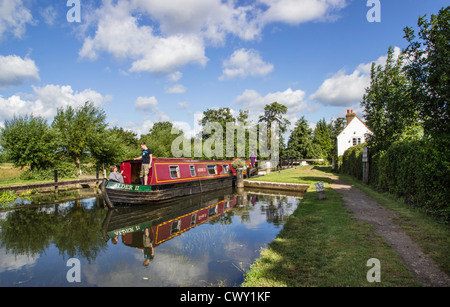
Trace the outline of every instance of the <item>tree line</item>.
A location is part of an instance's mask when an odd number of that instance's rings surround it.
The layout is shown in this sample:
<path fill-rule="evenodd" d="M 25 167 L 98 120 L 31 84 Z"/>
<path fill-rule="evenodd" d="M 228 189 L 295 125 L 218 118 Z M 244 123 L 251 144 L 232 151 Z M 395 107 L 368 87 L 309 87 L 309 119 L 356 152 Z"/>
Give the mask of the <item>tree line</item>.
<path fill-rule="evenodd" d="M 50 124 L 44 117 L 32 115 L 17 116 L 10 120 L 5 120 L 5 127 L 0 130 L 0 143 L 2 160 L 12 162 L 17 167 L 28 167 L 32 173 L 50 169 L 59 169 L 63 173 L 70 168 L 69 174 L 76 165 L 76 172 L 80 174 L 84 164 L 89 164 L 97 168 L 104 168 L 130 158 L 140 155 L 140 142 L 146 142 L 148 147 L 153 151 L 154 156 L 165 157 L 173 157 L 171 146 L 174 140 L 180 136 L 184 137 L 183 132 L 176 130 L 171 122 L 156 122 L 148 133 L 140 136 L 133 132 L 119 127 L 108 127 L 104 110 L 95 106 L 93 102 L 89 101 L 78 107 L 68 106 L 64 108 L 58 108 L 56 116 Z M 324 119 L 319 122 L 314 130 L 310 128 L 304 117 L 298 120 L 286 143 L 282 135 L 288 131 L 289 121 L 285 118 L 287 107 L 277 102 L 265 106 L 264 114 L 260 116 L 256 124 L 249 120 L 249 110 L 240 110 L 238 116 L 233 116 L 230 108 L 208 109 L 203 112 L 203 116 L 199 123 L 203 128 L 209 123 L 218 123 L 222 127 L 223 141 L 227 140 L 226 124 L 232 122 L 246 127 L 260 123 L 265 123 L 268 130 L 268 144 L 271 144 L 270 127 L 276 122 L 279 126 L 280 137 L 278 139 L 281 156 L 304 158 L 323 158 L 331 161 L 332 154 L 336 155 L 336 136 L 344 128 L 344 118 L 338 118 L 327 124 Z M 210 131 L 187 140 L 192 143 L 199 138 L 203 144 L 217 131 Z M 228 157 L 224 147 L 223 155 L 203 156 L 199 159 L 222 158 L 232 159 L 238 155 L 236 145 L 232 157 Z M 245 149 L 249 148 L 249 132 L 245 131 Z M 251 153 L 246 149 L 243 158 L 248 159 Z M 235 146 L 237 139 L 234 132 L 232 137 Z"/>
<path fill-rule="evenodd" d="M 409 44 L 399 57 L 395 60 L 393 49 L 389 47 L 386 65 L 372 65 L 370 86 L 366 90 L 361 102 L 365 115 L 366 124 L 374 133 L 368 142 L 372 156 L 380 155 L 397 142 L 417 140 L 433 140 L 439 143 L 438 150 L 444 160 L 448 162 L 448 148 L 450 133 L 448 98 L 450 93 L 449 84 L 450 48 L 449 7 L 445 7 L 428 21 L 425 17 L 419 18 L 419 27 L 418 40 L 412 28 L 405 28 L 405 38 Z M 156 122 L 146 135 L 139 136 L 134 132 L 118 127 L 108 127 L 105 112 L 90 102 L 85 102 L 83 106 L 59 108 L 51 125 L 43 117 L 32 115 L 19 116 L 7 121 L 0 131 L 0 161 L 11 161 L 18 167 L 29 167 L 32 172 L 48 169 L 69 169 L 75 164 L 78 174 L 87 162 L 95 167 L 104 167 L 140 155 L 139 143 L 145 141 L 156 157 L 173 157 L 171 146 L 174 140 L 183 135 L 182 131 L 175 132 L 172 122 Z M 312 130 L 304 116 L 296 121 L 286 141 L 284 138 L 291 123 L 286 119 L 287 107 L 277 102 L 265 105 L 264 112 L 255 123 L 249 121 L 249 110 L 240 110 L 238 116 L 233 116 L 230 108 L 208 109 L 204 111 L 200 124 L 203 128 L 209 123 L 218 123 L 222 128 L 222 140 L 227 141 L 226 124 L 231 122 L 244 126 L 250 126 L 265 122 L 270 145 L 272 137 L 270 133 L 273 124 L 277 122 L 280 133 L 278 137 L 280 157 L 313 158 L 322 158 L 328 162 L 337 157 L 336 136 L 345 128 L 346 120 L 342 117 L 327 121 L 323 117 Z M 192 144 L 199 140 L 205 145 L 217 131 L 209 131 L 186 140 Z M 237 156 L 237 147 L 232 156 L 228 156 L 225 149 L 222 153 L 211 156 L 202 155 L 199 159 L 220 158 L 233 158 Z M 249 148 L 249 134 L 246 130 L 244 147 Z M 248 159 L 251 153 L 246 150 L 243 158 Z M 232 141 L 236 144 L 234 133 Z"/>
<path fill-rule="evenodd" d="M 386 151 L 394 142 L 425 138 L 444 141 L 448 141 L 450 136 L 450 116 L 448 104 L 450 93 L 450 6 L 440 10 L 438 15 L 432 15 L 429 21 L 425 16 L 420 17 L 418 21 L 419 32 L 417 37 L 413 29 L 407 26 L 404 30 L 404 37 L 409 44 L 395 60 L 393 48 L 389 47 L 387 59 L 384 66 L 372 64 L 371 73 L 371 83 L 362 99 L 361 105 L 364 110 L 366 123 L 374 133 L 369 143 L 375 151 Z"/>
<path fill-rule="evenodd" d="M 368 140 L 370 171 L 370 184 L 380 190 L 389 192 L 404 199 L 409 203 L 422 208 L 448 221 L 450 214 L 450 150 L 450 117 L 449 108 L 450 84 L 450 5 L 428 19 L 425 15 L 418 19 L 418 34 L 410 26 L 404 29 L 404 37 L 409 44 L 396 59 L 393 50 L 390 46 L 385 65 L 371 65 L 371 82 L 364 95 L 361 104 L 364 110 L 366 124 L 374 133 Z M 348 149 L 343 158 L 343 170 L 357 177 L 362 177 L 361 155 L 363 145 Z"/>

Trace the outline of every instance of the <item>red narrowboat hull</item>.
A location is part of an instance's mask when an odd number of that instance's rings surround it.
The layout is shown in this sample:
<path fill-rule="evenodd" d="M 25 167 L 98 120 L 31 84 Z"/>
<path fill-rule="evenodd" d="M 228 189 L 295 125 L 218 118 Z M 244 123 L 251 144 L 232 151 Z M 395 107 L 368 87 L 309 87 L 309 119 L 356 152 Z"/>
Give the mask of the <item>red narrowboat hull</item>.
<path fill-rule="evenodd" d="M 103 196 L 108 206 L 111 208 L 118 204 L 137 205 L 163 201 L 176 197 L 196 194 L 234 186 L 236 172 L 231 166 L 232 161 L 214 160 L 208 160 L 210 161 L 169 158 L 153 158 L 151 169 L 148 176 L 148 185 L 143 185 L 140 176 L 141 160 L 128 160 L 121 162 L 120 171 L 123 171 L 124 183 L 120 183 L 104 180 L 101 186 Z M 249 167 L 252 165 L 248 162 L 246 162 Z"/>

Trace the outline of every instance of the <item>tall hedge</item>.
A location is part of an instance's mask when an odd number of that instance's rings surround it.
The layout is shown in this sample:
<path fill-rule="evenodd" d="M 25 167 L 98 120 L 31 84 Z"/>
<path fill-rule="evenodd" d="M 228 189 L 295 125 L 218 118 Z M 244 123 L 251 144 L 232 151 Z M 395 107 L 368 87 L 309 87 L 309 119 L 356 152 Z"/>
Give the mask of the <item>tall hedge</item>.
<path fill-rule="evenodd" d="M 395 195 L 405 199 L 407 203 L 420 207 L 447 220 L 450 214 L 450 153 L 448 144 L 440 140 L 416 140 L 416 141 L 397 142 L 390 146 L 388 150 L 378 158 L 378 187 Z"/>
<path fill-rule="evenodd" d="M 362 144 L 351 147 L 345 151 L 343 156 L 342 163 L 341 171 L 345 173 L 353 176 L 361 180 L 363 176 L 362 162 L 362 158 L 363 148 L 368 144 Z"/>
<path fill-rule="evenodd" d="M 412 140 L 393 143 L 386 151 L 369 154 L 369 184 L 380 190 L 385 191 L 405 200 L 408 204 L 419 207 L 447 221 L 450 215 L 450 142 L 443 140 Z M 349 148 L 344 154 L 341 171 L 362 180 L 362 152 L 366 143 Z"/>

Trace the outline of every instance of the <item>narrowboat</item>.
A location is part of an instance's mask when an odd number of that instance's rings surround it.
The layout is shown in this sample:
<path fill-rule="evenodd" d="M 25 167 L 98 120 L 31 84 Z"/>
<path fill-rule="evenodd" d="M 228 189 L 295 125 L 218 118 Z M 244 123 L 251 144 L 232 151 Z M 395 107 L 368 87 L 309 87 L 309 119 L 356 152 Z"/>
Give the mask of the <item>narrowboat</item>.
<path fill-rule="evenodd" d="M 231 167 L 232 161 L 226 160 L 196 160 L 176 158 L 167 158 L 153 157 L 151 169 L 148 176 L 147 185 L 143 185 L 140 178 L 141 160 L 126 160 L 120 163 L 120 172 L 123 172 L 124 183 L 115 182 L 105 179 L 100 186 L 103 197 L 108 207 L 112 208 L 116 205 L 138 205 L 164 201 L 176 197 L 196 194 L 228 187 L 235 186 L 236 170 Z M 248 169 L 252 167 L 250 162 L 245 162 Z M 244 177 L 247 177 L 247 169 L 244 169 Z"/>

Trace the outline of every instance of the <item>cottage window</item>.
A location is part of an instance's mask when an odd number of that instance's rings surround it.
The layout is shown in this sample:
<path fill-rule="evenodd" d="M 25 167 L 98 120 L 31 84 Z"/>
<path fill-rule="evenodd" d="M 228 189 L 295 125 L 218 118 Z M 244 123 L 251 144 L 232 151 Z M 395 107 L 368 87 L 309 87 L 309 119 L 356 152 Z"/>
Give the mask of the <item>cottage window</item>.
<path fill-rule="evenodd" d="M 180 178 L 180 171 L 179 166 L 175 165 L 177 166 L 169 166 L 170 174 L 171 178 Z"/>
<path fill-rule="evenodd" d="M 209 165 L 207 166 L 208 170 L 208 173 L 211 175 L 216 175 L 217 173 L 217 166 L 215 165 Z"/>
<path fill-rule="evenodd" d="M 190 173 L 192 177 L 195 177 L 196 175 L 195 166 L 193 165 L 188 166 L 190 167 Z"/>
<path fill-rule="evenodd" d="M 353 138 L 353 145 L 357 145 L 357 138 Z"/>

